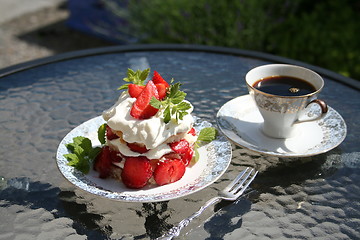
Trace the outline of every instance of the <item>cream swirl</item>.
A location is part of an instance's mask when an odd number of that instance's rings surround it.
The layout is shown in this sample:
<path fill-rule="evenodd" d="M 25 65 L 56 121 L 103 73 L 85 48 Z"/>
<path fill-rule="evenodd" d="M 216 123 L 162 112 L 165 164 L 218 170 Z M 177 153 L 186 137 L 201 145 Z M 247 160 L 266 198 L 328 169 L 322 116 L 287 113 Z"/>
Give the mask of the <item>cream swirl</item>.
<path fill-rule="evenodd" d="M 131 98 L 127 92 L 123 92 L 116 103 L 109 109 L 103 112 L 103 117 L 110 128 L 116 131 L 121 131 L 123 140 L 129 143 L 141 143 L 145 145 L 147 149 L 151 150 L 166 142 L 170 137 L 186 133 L 193 127 L 194 120 L 190 113 L 193 111 L 193 107 L 187 111 L 189 113 L 182 118 L 184 119 L 177 122 L 171 121 L 165 125 L 163 115 L 163 111 L 160 109 L 156 115 L 148 119 L 141 120 L 133 118 L 130 114 L 130 110 L 133 104 L 136 100 L 136 98 Z"/>

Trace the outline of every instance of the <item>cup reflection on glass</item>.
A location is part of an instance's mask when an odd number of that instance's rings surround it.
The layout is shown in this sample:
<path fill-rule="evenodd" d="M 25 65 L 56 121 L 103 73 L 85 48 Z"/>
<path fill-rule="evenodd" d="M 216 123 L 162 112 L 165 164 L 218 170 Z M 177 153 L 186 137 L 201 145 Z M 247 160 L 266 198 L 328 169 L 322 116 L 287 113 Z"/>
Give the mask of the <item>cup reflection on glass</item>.
<path fill-rule="evenodd" d="M 298 66 L 285 64 L 270 64 L 257 67 L 249 71 L 246 75 L 245 79 L 250 94 L 254 100 L 264 120 L 262 127 L 262 132 L 266 135 L 273 138 L 289 138 L 298 135 L 297 127 L 300 123 L 311 121 L 315 121 L 324 117 L 327 111 L 327 104 L 323 101 L 317 98 L 324 85 L 324 81 L 320 75 L 306 68 Z M 304 114 L 304 110 L 311 104 L 319 104 L 321 112 L 315 116 L 299 120 L 300 117 Z"/>

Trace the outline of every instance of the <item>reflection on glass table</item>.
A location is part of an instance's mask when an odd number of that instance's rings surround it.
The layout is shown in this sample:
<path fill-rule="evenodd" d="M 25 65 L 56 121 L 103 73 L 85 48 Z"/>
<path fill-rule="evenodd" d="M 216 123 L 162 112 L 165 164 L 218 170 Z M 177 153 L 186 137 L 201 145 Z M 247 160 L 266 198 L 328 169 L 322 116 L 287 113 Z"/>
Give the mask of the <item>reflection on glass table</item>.
<path fill-rule="evenodd" d="M 0 70 L 0 177 L 0 239 L 15 239 L 25 236 L 30 239 L 155 239 L 185 218 L 197 211 L 205 202 L 214 196 L 230 182 L 239 172 L 247 167 L 255 168 L 259 173 L 244 195 L 235 202 L 223 201 L 208 209 L 181 232 L 179 239 L 264 239 L 295 238 L 356 239 L 358 235 L 360 212 L 359 204 L 360 160 L 359 141 L 360 129 L 358 121 L 360 114 L 359 84 L 355 81 L 321 68 L 292 60 L 256 52 L 214 47 L 179 45 L 140 45 L 114 47 L 77 52 L 41 59 Z M 225 173 L 214 183 L 195 193 L 168 201 L 139 203 L 121 202 L 102 198 L 77 188 L 64 179 L 57 167 L 55 157 L 57 147 L 66 134 L 80 124 L 101 114 L 103 110 L 111 106 L 118 96 L 117 88 L 121 83 L 124 70 L 150 67 L 182 83 L 188 99 L 194 106 L 196 116 L 216 125 L 216 115 L 223 105 L 231 100 L 248 94 L 244 79 L 245 74 L 252 68 L 269 63 L 288 63 L 307 67 L 319 73 L 325 79 L 325 86 L 320 96 L 343 118 L 347 128 L 346 138 L 337 147 L 317 155 L 292 157 L 268 155 L 232 144 L 232 159 Z M 238 106 L 240 113 L 247 106 Z"/>

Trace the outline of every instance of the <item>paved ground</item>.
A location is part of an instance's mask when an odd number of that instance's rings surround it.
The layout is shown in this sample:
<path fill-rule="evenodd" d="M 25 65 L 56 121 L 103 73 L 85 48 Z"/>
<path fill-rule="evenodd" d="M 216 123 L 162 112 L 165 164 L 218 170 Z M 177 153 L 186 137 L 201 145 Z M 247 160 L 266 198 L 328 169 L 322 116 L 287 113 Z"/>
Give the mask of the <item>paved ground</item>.
<path fill-rule="evenodd" d="M 9 0 L 0 0 L 0 24 L 18 17 L 28 13 L 35 12 L 39 10 L 47 7 L 51 7 L 59 4 L 65 2 L 64 0 Z"/>
<path fill-rule="evenodd" d="M 69 28 L 66 24 L 69 12 L 66 6 L 66 1 L 62 0 L 0 0 L 0 69 L 11 65 L 27 61 L 60 53 L 77 50 L 112 45 L 102 40 L 74 30 Z"/>

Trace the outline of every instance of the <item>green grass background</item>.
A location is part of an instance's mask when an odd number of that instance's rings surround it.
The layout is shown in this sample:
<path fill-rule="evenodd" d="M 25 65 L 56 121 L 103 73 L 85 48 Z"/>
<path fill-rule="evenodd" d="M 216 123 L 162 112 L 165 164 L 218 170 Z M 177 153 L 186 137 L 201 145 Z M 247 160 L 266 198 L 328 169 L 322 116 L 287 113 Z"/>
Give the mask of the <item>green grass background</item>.
<path fill-rule="evenodd" d="M 360 0 L 326 0 L 319 1 L 307 0 L 159 0 L 105 0 L 109 9 L 118 16 L 127 19 L 129 27 L 120 29 L 135 37 L 142 43 L 176 43 L 199 44 L 230 47 L 265 52 L 298 60 L 329 69 L 349 77 L 360 80 Z M 126 12 L 123 8 L 126 3 Z"/>

